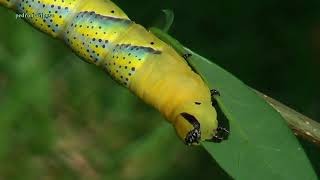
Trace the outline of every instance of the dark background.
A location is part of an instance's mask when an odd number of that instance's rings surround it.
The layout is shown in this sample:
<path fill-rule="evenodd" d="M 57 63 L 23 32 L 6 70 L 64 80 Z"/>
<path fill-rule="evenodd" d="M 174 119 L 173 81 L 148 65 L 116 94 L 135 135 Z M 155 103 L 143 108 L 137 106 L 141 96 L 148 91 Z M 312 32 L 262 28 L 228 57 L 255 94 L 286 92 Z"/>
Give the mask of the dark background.
<path fill-rule="evenodd" d="M 81 61 L 61 42 L 53 39 L 35 30 L 21 20 L 16 20 L 13 12 L 0 7 L 0 179 L 98 179 L 102 178 L 123 179 L 183 179 L 207 178 L 228 179 L 227 175 L 220 169 L 201 147 L 187 148 L 178 140 L 173 131 L 163 120 L 159 113 L 144 104 L 126 90 L 115 83 L 99 69 Z M 211 0 L 159 1 L 141 0 L 131 1 L 117 0 L 116 2 L 132 19 L 149 28 L 161 15 L 161 9 L 173 9 L 176 18 L 169 33 L 188 47 L 226 69 L 250 86 L 280 101 L 315 120 L 320 120 L 320 0 L 298 1 L 286 0 L 252 1 L 215 1 Z M 319 148 L 301 140 L 318 174 L 320 171 Z"/>

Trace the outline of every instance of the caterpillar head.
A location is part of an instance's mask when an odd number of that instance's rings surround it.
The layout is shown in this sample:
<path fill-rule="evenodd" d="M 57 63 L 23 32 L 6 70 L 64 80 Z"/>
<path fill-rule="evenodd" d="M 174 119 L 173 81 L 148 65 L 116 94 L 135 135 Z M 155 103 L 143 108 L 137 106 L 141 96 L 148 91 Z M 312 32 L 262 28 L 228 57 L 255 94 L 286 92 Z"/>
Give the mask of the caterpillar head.
<path fill-rule="evenodd" d="M 193 102 L 188 104 L 183 105 L 182 107 L 178 109 L 176 118 L 174 122 L 174 126 L 178 135 L 185 144 L 190 145 L 198 145 L 202 141 L 208 140 L 212 140 L 216 133 L 218 124 L 217 119 L 217 115 L 215 110 L 210 103 Z"/>

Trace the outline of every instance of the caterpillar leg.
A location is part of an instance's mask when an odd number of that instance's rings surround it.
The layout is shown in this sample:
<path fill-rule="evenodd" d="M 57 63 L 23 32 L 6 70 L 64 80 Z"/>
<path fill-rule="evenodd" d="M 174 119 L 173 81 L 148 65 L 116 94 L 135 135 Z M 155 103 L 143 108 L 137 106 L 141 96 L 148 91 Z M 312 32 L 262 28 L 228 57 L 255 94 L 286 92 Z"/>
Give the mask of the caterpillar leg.
<path fill-rule="evenodd" d="M 206 141 L 218 143 L 222 142 L 222 141 L 227 139 L 230 132 L 229 131 L 229 130 L 223 127 L 218 127 L 216 131 L 217 131 L 215 135 L 211 138 L 213 139 L 207 140 Z"/>
<path fill-rule="evenodd" d="M 220 92 L 218 90 L 214 89 L 212 89 L 211 91 L 210 89 L 211 96 L 211 100 L 213 108 L 214 107 L 217 105 L 217 102 L 215 98 L 216 96 L 220 96 Z"/>
<path fill-rule="evenodd" d="M 182 116 L 193 126 L 193 130 L 189 131 L 187 134 L 185 138 L 185 144 L 190 145 L 192 145 L 194 143 L 199 143 L 201 137 L 200 124 L 195 117 L 187 113 L 181 113 Z"/>
<path fill-rule="evenodd" d="M 185 60 L 186 60 L 193 55 L 189 53 L 187 53 L 182 56 Z"/>
<path fill-rule="evenodd" d="M 210 89 L 211 97 L 215 98 L 213 97 L 220 96 L 221 95 L 219 91 L 215 89 L 212 89 L 211 91 Z"/>
<path fill-rule="evenodd" d="M 230 132 L 227 128 L 223 127 L 218 127 L 217 129 L 217 133 L 221 133 L 223 137 L 226 137 L 224 138 L 225 140 L 228 136 Z"/>
<path fill-rule="evenodd" d="M 219 126 L 216 130 L 216 134 L 214 135 L 212 139 L 208 140 L 207 141 L 219 143 L 220 142 L 227 139 L 229 134 L 229 130 L 227 128 Z M 215 89 L 211 89 L 213 90 L 210 90 L 211 96 L 212 106 L 215 106 L 217 103 L 216 99 L 214 98 L 221 95 L 219 91 Z M 221 123 L 220 121 L 219 123 Z"/>

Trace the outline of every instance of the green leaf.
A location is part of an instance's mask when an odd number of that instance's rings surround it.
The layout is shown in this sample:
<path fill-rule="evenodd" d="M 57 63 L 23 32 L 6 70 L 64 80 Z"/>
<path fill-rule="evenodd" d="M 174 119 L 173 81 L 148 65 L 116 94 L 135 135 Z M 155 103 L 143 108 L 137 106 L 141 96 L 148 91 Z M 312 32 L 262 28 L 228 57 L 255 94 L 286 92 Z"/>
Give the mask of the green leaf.
<path fill-rule="evenodd" d="M 156 27 L 160 29 L 165 32 L 168 32 L 169 31 L 171 26 L 172 26 L 174 19 L 174 15 L 173 11 L 168 9 L 163 9 L 165 10 L 162 10 L 164 17 L 162 17 L 162 16 L 157 19 L 154 24 L 153 27 Z"/>
<path fill-rule="evenodd" d="M 302 179 L 315 180 L 317 177 L 303 149 L 279 113 L 241 81 L 225 70 L 199 55 L 184 47 L 175 39 L 157 29 L 152 28 L 151 31 L 161 39 L 172 46 L 181 54 L 189 53 L 193 55 L 188 60 L 189 64 L 206 80 L 210 88 L 214 88 L 220 90 L 221 96 L 216 98 L 219 106 L 229 121 L 230 129 L 230 134 L 229 139 L 219 144 L 205 142 L 202 145 L 227 173 L 229 173 L 233 178 L 246 180 L 249 179 Z"/>

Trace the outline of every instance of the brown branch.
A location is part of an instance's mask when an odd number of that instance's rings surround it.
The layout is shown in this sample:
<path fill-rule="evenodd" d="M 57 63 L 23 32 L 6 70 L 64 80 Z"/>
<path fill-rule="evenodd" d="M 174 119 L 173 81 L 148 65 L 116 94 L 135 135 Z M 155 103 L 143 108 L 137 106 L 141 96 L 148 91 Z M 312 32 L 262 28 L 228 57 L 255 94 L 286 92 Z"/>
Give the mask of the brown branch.
<path fill-rule="evenodd" d="M 294 110 L 274 99 L 262 93 L 255 90 L 255 92 L 270 104 L 273 108 L 279 112 L 286 121 L 295 134 L 296 135 L 301 137 L 311 142 L 320 146 L 320 123 L 317 122 L 309 118 Z"/>

